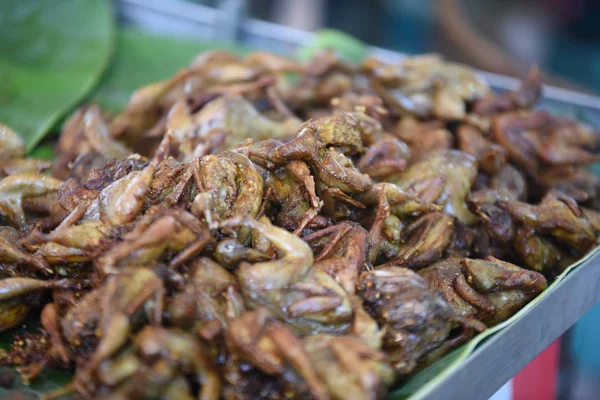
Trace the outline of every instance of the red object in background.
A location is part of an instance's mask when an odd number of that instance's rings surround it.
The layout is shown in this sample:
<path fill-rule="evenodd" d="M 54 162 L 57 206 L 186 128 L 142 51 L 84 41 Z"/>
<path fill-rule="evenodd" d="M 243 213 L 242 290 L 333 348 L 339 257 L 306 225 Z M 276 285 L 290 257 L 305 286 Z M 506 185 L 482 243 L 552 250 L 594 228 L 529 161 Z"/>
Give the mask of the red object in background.
<path fill-rule="evenodd" d="M 556 390 L 559 366 L 560 340 L 557 340 L 547 348 L 524 368 L 513 378 L 512 391 L 512 400 L 554 400 L 556 396 Z"/>

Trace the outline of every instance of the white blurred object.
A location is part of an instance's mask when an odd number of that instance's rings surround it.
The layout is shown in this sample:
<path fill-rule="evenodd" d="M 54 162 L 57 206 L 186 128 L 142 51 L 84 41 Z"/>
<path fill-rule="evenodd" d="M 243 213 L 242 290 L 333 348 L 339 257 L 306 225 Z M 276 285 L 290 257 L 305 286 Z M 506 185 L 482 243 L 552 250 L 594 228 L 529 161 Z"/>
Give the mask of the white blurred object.
<path fill-rule="evenodd" d="M 531 63 L 541 63 L 546 56 L 550 46 L 552 37 L 552 23 L 540 13 L 530 12 L 526 10 L 515 10 L 513 9 L 500 19 L 500 39 L 510 52 L 514 54 L 522 60 Z"/>
<path fill-rule="evenodd" d="M 281 0 L 274 3 L 274 11 L 275 21 L 280 24 L 298 29 L 309 31 L 313 31 L 323 26 L 324 18 L 324 12 L 325 4 L 324 0 Z"/>
<path fill-rule="evenodd" d="M 512 380 L 508 382 L 497 391 L 489 400 L 511 400 L 512 398 Z"/>

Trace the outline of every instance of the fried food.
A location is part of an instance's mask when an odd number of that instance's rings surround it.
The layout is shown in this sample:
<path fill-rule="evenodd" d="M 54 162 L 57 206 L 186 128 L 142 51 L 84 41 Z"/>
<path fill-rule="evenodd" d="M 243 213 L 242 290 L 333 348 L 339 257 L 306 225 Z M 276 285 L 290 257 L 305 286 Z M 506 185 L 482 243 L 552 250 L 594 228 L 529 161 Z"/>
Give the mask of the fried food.
<path fill-rule="evenodd" d="M 534 69 L 519 90 L 497 96 L 473 70 L 432 55 L 411 57 L 393 65 L 370 59 L 355 67 L 325 51 L 305 65 L 266 53 L 253 53 L 242 59 L 224 52 L 208 52 L 171 78 L 138 89 L 122 113 L 112 118 L 93 104 L 77 109 L 63 126 L 54 163 L 24 158 L 25 148 L 18 135 L 0 123 L 0 332 L 19 327 L 28 315 L 40 314 L 42 329 L 3 356 L 3 362 L 16 366 L 28 382 L 50 366 L 75 372 L 66 390 L 80 397 L 110 399 L 297 399 L 383 399 L 389 389 L 478 333 L 508 319 L 546 288 L 549 280 L 597 246 L 600 235 L 600 180 L 585 168 L 597 160 L 600 135 L 589 126 L 532 109 L 541 93 L 539 73 Z"/>

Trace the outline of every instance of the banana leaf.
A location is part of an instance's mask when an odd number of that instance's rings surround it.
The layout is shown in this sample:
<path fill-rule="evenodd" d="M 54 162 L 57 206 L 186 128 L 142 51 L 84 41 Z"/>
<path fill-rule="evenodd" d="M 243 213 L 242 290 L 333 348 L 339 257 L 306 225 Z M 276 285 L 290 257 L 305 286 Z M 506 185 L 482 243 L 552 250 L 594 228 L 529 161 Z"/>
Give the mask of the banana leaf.
<path fill-rule="evenodd" d="M 40 144 L 27 155 L 30 157 L 45 160 L 51 161 L 56 158 L 56 154 L 53 145 L 47 144 Z"/>
<path fill-rule="evenodd" d="M 114 24 L 110 2 L 106 0 L 72 0 L 50 1 L 24 0 L 4 0 L 1 5 L 0 24 L 2 31 L 0 38 L 0 121 L 20 133 L 26 144 L 28 150 L 33 149 L 57 121 L 93 89 L 109 61 L 112 51 Z"/>
<path fill-rule="evenodd" d="M 117 112 L 126 106 L 132 92 L 144 85 L 167 78 L 188 65 L 197 54 L 205 51 L 217 49 L 227 50 L 237 54 L 243 54 L 248 51 L 242 47 L 223 44 L 202 42 L 194 39 L 176 38 L 151 34 L 131 28 L 122 28 L 117 33 L 116 48 L 114 60 L 99 84 L 88 100 L 97 103 L 104 108 L 113 112 Z"/>
<path fill-rule="evenodd" d="M 13 368 L 4 366 L 0 368 L 0 381 L 4 387 L 0 387 L 0 399 L 9 398 L 9 395 L 16 394 L 22 395 L 24 399 L 37 399 L 42 395 L 60 390 L 70 383 L 72 376 L 68 371 L 49 369 L 42 372 L 39 377 L 29 384 L 24 383 L 20 378 L 18 372 Z M 7 351 L 13 343 L 14 338 L 29 333 L 37 332 L 40 328 L 39 315 L 31 314 L 20 327 L 10 332 L 6 332 L 0 335 L 0 351 Z"/>
<path fill-rule="evenodd" d="M 323 29 L 315 34 L 304 46 L 300 47 L 296 53 L 296 57 L 299 61 L 306 62 L 310 60 L 315 54 L 324 49 L 332 49 L 336 51 L 338 55 L 350 62 L 359 63 L 368 55 L 368 46 L 359 40 L 343 32 L 332 29 Z"/>

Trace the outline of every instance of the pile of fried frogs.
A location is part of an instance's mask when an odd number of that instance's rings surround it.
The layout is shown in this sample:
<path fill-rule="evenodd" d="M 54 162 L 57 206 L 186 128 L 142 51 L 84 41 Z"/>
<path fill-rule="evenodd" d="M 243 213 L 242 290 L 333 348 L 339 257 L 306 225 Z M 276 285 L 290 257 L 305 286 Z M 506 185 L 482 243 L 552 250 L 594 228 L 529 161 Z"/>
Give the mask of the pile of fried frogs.
<path fill-rule="evenodd" d="M 124 111 L 114 117 L 93 104 L 79 109 L 64 123 L 54 163 L 24 157 L 24 144 L 9 127 L 0 126 L 0 331 L 20 327 L 28 314 L 40 314 L 42 329 L 17 338 L 11 350 L 2 354 L 2 363 L 16 365 L 27 382 L 49 367 L 73 371 L 73 381 L 59 393 L 104 399 L 348 399 L 380 399 L 393 386 L 483 330 L 507 319 L 545 289 L 552 278 L 596 246 L 600 230 L 599 181 L 586 167 L 597 160 L 600 134 L 582 123 L 533 109 L 542 91 L 538 72 L 533 69 L 517 91 L 496 95 L 473 70 L 432 55 L 412 57 L 393 65 L 370 59 L 352 66 L 328 51 L 304 65 L 266 53 L 253 53 L 242 59 L 220 51 L 202 54 L 175 76 L 137 90 Z"/>

